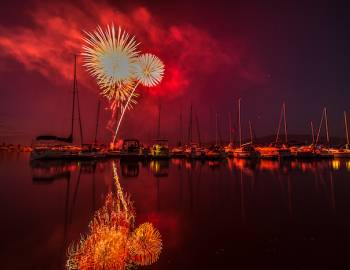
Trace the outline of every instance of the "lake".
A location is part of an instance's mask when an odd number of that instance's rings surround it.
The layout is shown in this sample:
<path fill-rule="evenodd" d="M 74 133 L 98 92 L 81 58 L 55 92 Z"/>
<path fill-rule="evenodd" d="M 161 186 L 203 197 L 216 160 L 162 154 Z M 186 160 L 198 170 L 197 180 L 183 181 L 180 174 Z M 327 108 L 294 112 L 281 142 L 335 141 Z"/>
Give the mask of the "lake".
<path fill-rule="evenodd" d="M 162 234 L 163 249 L 159 259 L 155 264 L 140 269 L 298 269 L 349 269 L 350 217 L 350 160 L 290 161 L 285 162 L 262 160 L 255 162 L 231 159 L 219 162 L 211 161 L 202 162 L 183 159 L 164 161 L 136 162 L 122 162 L 115 160 L 69 162 L 55 161 L 30 162 L 28 153 L 0 152 L 1 248 L 2 269 L 65 269 L 67 247 L 88 231 L 88 225 L 96 210 L 102 206 L 107 193 L 114 190 L 112 167 L 113 161 L 117 165 L 121 186 L 133 199 L 136 210 L 136 224 L 151 222 Z"/>

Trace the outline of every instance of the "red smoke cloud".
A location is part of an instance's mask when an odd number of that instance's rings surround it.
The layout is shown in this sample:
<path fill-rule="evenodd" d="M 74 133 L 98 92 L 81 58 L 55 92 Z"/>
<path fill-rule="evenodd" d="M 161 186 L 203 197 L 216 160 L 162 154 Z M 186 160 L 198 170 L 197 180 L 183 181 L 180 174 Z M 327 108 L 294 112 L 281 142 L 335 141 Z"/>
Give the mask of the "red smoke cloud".
<path fill-rule="evenodd" d="M 64 3 L 45 4 L 30 12 L 34 24 L 28 27 L 23 26 L 10 29 L 5 27 L 0 28 L 0 45 L 2 54 L 13 57 L 23 64 L 29 70 L 35 70 L 52 80 L 60 83 L 62 79 L 72 80 L 72 55 L 80 52 L 82 43 L 81 38 L 84 30 L 93 31 L 98 24 L 102 26 L 113 23 L 121 26 L 129 32 L 136 36 L 137 40 L 141 42 L 140 49 L 144 52 L 156 53 L 164 62 L 166 66 L 166 71 L 164 81 L 159 87 L 152 89 L 150 93 L 163 94 L 170 96 L 177 96 L 194 84 L 196 79 L 219 71 L 228 69 L 245 79 L 254 80 L 261 80 L 262 76 L 259 70 L 250 70 L 243 58 L 247 56 L 240 46 L 234 46 L 233 44 L 220 42 L 206 32 L 191 25 L 174 25 L 166 26 L 145 7 L 137 7 L 127 12 L 123 12 L 105 3 L 85 1 L 77 5 Z M 91 85 L 91 80 L 87 80 L 86 72 L 82 72 L 84 77 L 80 82 Z"/>
<path fill-rule="evenodd" d="M 138 6 L 122 10 L 116 6 L 106 3 L 88 0 L 84 0 L 78 3 L 41 3 L 27 11 L 30 20 L 21 25 L 6 27 L 0 26 L 0 58 L 9 59 L 14 59 L 23 65 L 26 70 L 39 73 L 47 78 L 52 85 L 66 89 L 72 80 L 73 68 L 73 55 L 81 52 L 83 31 L 94 31 L 97 25 L 105 26 L 112 23 L 120 26 L 135 37 L 140 44 L 139 49 L 143 52 L 155 53 L 165 64 L 165 77 L 159 86 L 147 89 L 140 87 L 140 106 L 135 106 L 133 113 L 128 115 L 121 131 L 121 135 L 135 134 L 138 138 L 151 137 L 156 125 L 157 104 L 160 96 L 167 106 L 163 106 L 162 129 L 172 135 L 177 133 L 178 111 L 181 107 L 187 110 L 188 103 L 192 101 L 203 106 L 197 112 L 201 114 L 202 124 L 206 123 L 209 103 L 215 103 L 215 98 L 230 95 L 233 87 L 241 89 L 242 83 L 259 84 L 264 81 L 264 76 L 258 64 L 243 41 L 235 38 L 217 38 L 204 29 L 188 23 L 175 24 L 167 22 L 161 13 L 155 15 L 148 7 Z M 93 134 L 93 123 L 96 119 L 95 112 L 91 108 L 97 101 L 86 98 L 83 109 L 84 120 L 91 123 L 84 124 L 87 134 Z M 78 72 L 78 82 L 91 92 L 96 92 L 96 83 L 88 74 L 79 61 Z M 49 120 L 45 123 L 40 110 L 36 113 L 42 120 L 30 124 L 30 128 L 34 130 L 48 130 Z M 32 99 L 32 108 L 39 107 L 46 110 L 39 104 L 44 101 Z M 139 125 L 144 125 L 147 121 L 147 128 L 140 130 Z M 50 104 L 51 100 L 47 97 L 46 103 Z M 56 93 L 51 93 L 53 98 Z M 89 96 L 95 98 L 95 94 Z"/>

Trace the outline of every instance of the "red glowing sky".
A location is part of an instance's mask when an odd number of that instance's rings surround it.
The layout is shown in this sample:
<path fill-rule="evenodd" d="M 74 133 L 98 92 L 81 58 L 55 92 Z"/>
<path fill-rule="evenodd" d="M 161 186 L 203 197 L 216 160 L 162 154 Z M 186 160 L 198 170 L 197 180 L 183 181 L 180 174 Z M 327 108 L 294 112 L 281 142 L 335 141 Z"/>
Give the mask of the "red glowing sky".
<path fill-rule="evenodd" d="M 313 89 L 322 84 L 318 82 L 311 85 L 306 79 L 311 76 L 299 77 L 306 67 L 299 71 L 302 61 L 297 51 L 299 47 L 306 53 L 309 48 L 305 47 L 308 41 L 298 26 L 294 26 L 278 15 L 280 6 L 274 11 L 261 9 L 259 4 L 244 5 L 238 2 L 228 6 L 215 6 L 205 2 L 201 7 L 187 3 L 133 2 L 119 4 L 86 0 L 73 3 L 67 2 L 44 3 L 37 1 L 14 4 L 5 6 L 0 27 L 0 73 L 1 89 L 0 130 L 4 138 L 18 136 L 27 140 L 39 133 L 55 133 L 62 136 L 69 132 L 70 97 L 72 81 L 73 55 L 81 51 L 83 30 L 92 31 L 99 25 L 114 23 L 136 36 L 142 51 L 156 54 L 164 61 L 166 68 L 165 77 L 160 86 L 152 89 L 140 88 L 141 97 L 137 106 L 125 119 L 122 135 L 150 139 L 155 135 L 157 103 L 162 102 L 162 135 L 175 140 L 178 135 L 179 117 L 180 110 L 184 115 L 184 137 L 188 121 L 189 104 L 193 103 L 205 140 L 211 139 L 214 114 L 219 111 L 222 133 L 226 132 L 227 111 L 235 111 L 235 100 L 239 95 L 244 97 L 246 114 L 255 121 L 256 133 L 273 133 L 282 99 L 291 99 L 292 106 L 298 104 L 297 96 L 309 87 Z M 87 138 L 91 141 L 96 115 L 97 86 L 79 62 L 78 81 L 82 104 L 83 126 Z M 112 135 L 104 128 L 109 116 L 109 111 L 104 111 L 99 135 L 106 140 Z M 304 44 L 289 44 L 288 35 L 303 36 Z M 313 107 L 316 111 L 309 117 L 319 117 L 323 101 Z M 308 125 L 306 121 L 296 126 L 295 131 Z M 267 125 L 259 123 L 261 119 L 270 121 Z M 311 74 L 315 78 L 324 70 L 316 70 L 317 75 Z M 291 17 L 297 21 L 298 16 L 292 13 Z M 279 20 L 281 29 L 273 23 Z M 305 88 L 296 91 L 300 85 Z M 317 31 L 312 37 L 318 36 Z M 311 54 L 311 59 L 317 58 Z"/>

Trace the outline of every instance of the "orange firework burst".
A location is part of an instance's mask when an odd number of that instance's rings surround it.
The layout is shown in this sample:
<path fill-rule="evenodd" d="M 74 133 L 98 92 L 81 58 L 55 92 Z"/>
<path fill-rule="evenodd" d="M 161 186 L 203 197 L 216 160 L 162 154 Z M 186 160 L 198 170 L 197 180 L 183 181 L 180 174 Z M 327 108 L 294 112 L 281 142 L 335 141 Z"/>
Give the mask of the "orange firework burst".
<path fill-rule="evenodd" d="M 162 243 L 160 234 L 158 230 L 154 228 L 151 223 L 144 223 L 139 226 L 133 233 L 129 241 L 129 251 L 132 261 L 139 265 L 149 265 L 157 261 L 159 257 L 160 253 L 162 249 Z"/>

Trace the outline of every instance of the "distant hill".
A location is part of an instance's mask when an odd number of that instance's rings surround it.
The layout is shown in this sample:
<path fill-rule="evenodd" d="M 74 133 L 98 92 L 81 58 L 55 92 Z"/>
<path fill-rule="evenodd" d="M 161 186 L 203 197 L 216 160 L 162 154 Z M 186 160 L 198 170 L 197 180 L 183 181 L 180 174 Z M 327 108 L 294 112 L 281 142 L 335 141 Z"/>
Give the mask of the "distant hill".
<path fill-rule="evenodd" d="M 289 135 L 288 136 L 288 145 L 301 145 L 310 144 L 312 143 L 312 139 L 310 135 L 300 134 L 291 134 Z M 269 135 L 265 136 L 259 137 L 254 138 L 254 144 L 259 145 L 268 145 L 273 142 L 275 142 L 276 136 L 277 135 Z M 345 144 L 346 143 L 345 138 L 333 137 L 331 137 L 330 140 L 331 146 L 340 146 Z M 319 143 L 326 143 L 326 137 L 320 137 L 319 139 Z M 279 142 L 284 142 L 284 135 L 282 134 L 279 138 Z M 243 143 L 247 142 L 250 140 L 248 138 L 244 138 Z M 237 145 L 238 141 L 235 137 L 234 144 Z M 210 144 L 215 144 L 215 141 L 214 141 L 207 143 Z M 229 142 L 225 141 L 221 143 L 224 144 L 229 144 L 227 143 Z"/>
<path fill-rule="evenodd" d="M 289 135 L 288 136 L 288 144 L 291 145 L 311 144 L 312 143 L 312 139 L 310 135 L 300 134 L 291 134 Z M 277 135 L 269 135 L 267 136 L 259 137 L 255 139 L 254 140 L 256 144 L 268 145 L 272 142 L 275 142 L 276 136 Z M 346 144 L 345 138 L 333 137 L 331 137 L 330 140 L 331 145 L 337 146 Z M 326 137 L 320 137 L 319 140 L 320 143 L 326 143 Z M 279 137 L 279 142 L 284 142 L 284 135 L 283 135 Z"/>

